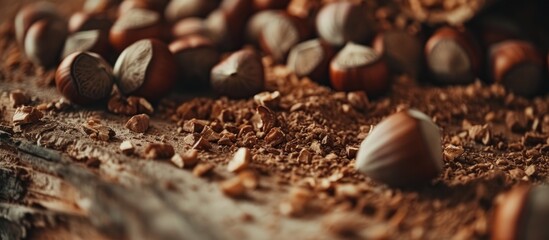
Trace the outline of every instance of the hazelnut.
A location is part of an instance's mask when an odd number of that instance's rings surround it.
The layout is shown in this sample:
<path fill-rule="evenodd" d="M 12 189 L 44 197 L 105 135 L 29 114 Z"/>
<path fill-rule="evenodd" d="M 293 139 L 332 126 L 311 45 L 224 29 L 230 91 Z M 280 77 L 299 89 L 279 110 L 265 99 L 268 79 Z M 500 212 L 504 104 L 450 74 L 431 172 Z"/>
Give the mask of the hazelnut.
<path fill-rule="evenodd" d="M 239 27 L 239 30 L 244 30 L 246 23 L 253 13 L 253 0 L 223 0 L 220 6 L 220 10 L 224 12 L 227 16 L 228 22 Z"/>
<path fill-rule="evenodd" d="M 511 20 L 507 17 L 495 15 L 487 15 L 489 16 L 484 16 L 473 26 L 475 33 L 478 37 L 484 47 L 488 47 L 494 44 L 507 40 L 513 39 L 517 39 L 524 35 L 519 25 Z"/>
<path fill-rule="evenodd" d="M 375 180 L 391 186 L 400 187 L 411 187 L 426 183 L 436 177 L 441 171 L 443 166 L 441 140 L 441 135 L 438 128 L 431 120 L 428 116 L 416 110 L 411 109 L 399 112 L 389 116 L 376 126 L 361 144 L 356 159 L 356 169 Z"/>
<path fill-rule="evenodd" d="M 264 10 L 266 11 L 261 11 L 253 15 L 250 19 L 247 24 L 246 31 L 246 40 L 254 44 L 259 44 L 259 39 L 261 32 L 267 24 L 273 20 L 280 16 L 279 15 L 283 14 L 283 11 L 275 10 Z"/>
<path fill-rule="evenodd" d="M 366 91 L 367 95 L 371 97 L 377 97 L 386 93 L 390 87 L 389 72 L 388 67 L 383 58 L 371 48 L 353 43 L 348 43 L 336 56 L 331 62 L 330 67 L 330 79 L 333 88 L 339 91 L 354 91 L 359 90 Z"/>
<path fill-rule="evenodd" d="M 108 32 L 112 25 L 111 20 L 104 15 L 100 14 L 93 14 L 82 12 L 78 12 L 73 14 L 69 20 L 68 25 L 69 32 L 73 33 L 77 32 L 90 30 L 94 30 L 98 29 L 105 32 Z"/>
<path fill-rule="evenodd" d="M 231 54 L 228 58 L 221 62 L 212 69 L 211 74 L 211 87 L 218 93 L 233 98 L 244 98 L 252 96 L 263 90 L 264 84 L 264 71 L 261 59 L 255 51 L 248 49 L 244 49 Z"/>
<path fill-rule="evenodd" d="M 385 58 L 389 67 L 392 72 L 407 74 L 413 77 L 417 77 L 421 70 L 422 56 L 422 46 L 418 38 L 402 30 L 392 30 L 394 31 L 389 31 L 378 34 L 374 39 L 372 47 Z"/>
<path fill-rule="evenodd" d="M 103 100 L 109 97 L 114 83 L 112 69 L 110 65 L 98 55 L 87 52 L 77 52 L 70 55 L 62 61 L 57 70 L 55 76 L 55 80 L 58 91 L 71 102 L 82 105 L 90 105 L 95 103 L 99 100 Z"/>
<path fill-rule="evenodd" d="M 220 54 L 209 39 L 198 35 L 191 35 L 172 42 L 169 47 L 171 51 L 174 55 L 180 80 L 186 87 L 205 87 L 209 86 L 211 69 L 219 62 Z"/>
<path fill-rule="evenodd" d="M 544 85 L 544 67 L 543 58 L 537 49 L 531 44 L 525 41 L 513 40 L 509 40 L 496 44 L 490 48 L 490 73 L 494 81 L 501 84 L 511 91 L 519 95 L 531 97 L 539 93 Z"/>
<path fill-rule="evenodd" d="M 306 33 L 304 29 L 304 24 L 297 18 L 285 14 L 281 14 L 276 17 L 271 18 L 261 31 L 259 40 L 261 48 L 264 52 L 272 56 L 276 62 L 284 62 L 291 48 L 297 44 L 306 37 Z"/>
<path fill-rule="evenodd" d="M 150 117 L 146 114 L 140 114 L 132 116 L 127 122 L 126 121 L 125 127 L 133 132 L 140 133 L 145 133 L 149 127 L 150 121 Z"/>
<path fill-rule="evenodd" d="M 243 32 L 237 24 L 231 23 L 228 19 L 228 15 L 222 10 L 218 9 L 211 13 L 205 21 L 206 27 L 208 31 L 208 36 L 215 44 L 220 49 L 224 51 L 229 51 L 238 49 L 239 47 L 243 45 Z"/>
<path fill-rule="evenodd" d="M 428 40 L 425 47 L 425 56 L 427 65 L 436 81 L 445 84 L 464 84 L 473 82 L 480 72 L 481 64 L 481 53 L 477 44 L 471 35 L 467 31 L 449 27 L 442 27 L 435 32 Z"/>
<path fill-rule="evenodd" d="M 357 4 L 345 1 L 328 3 L 321 9 L 316 18 L 316 26 L 319 36 L 330 44 L 337 46 L 341 46 L 350 41 L 360 43 L 366 42 L 373 32 L 370 21 L 367 17 L 366 10 L 362 4 Z"/>
<path fill-rule="evenodd" d="M 55 5 L 49 2 L 43 1 L 25 5 L 17 14 L 14 21 L 15 33 L 18 44 L 24 45 L 25 40 L 27 32 L 32 25 L 38 21 L 43 19 L 47 20 L 58 21 L 63 21 L 62 18 Z"/>
<path fill-rule="evenodd" d="M 320 39 L 315 39 L 303 42 L 293 47 L 290 52 L 287 63 L 287 67 L 295 73 L 299 77 L 308 77 L 319 83 L 327 85 L 329 84 L 329 64 L 335 54 L 335 51 L 332 46 Z"/>
<path fill-rule="evenodd" d="M 161 19 L 159 14 L 153 11 L 142 9 L 131 9 L 120 17 L 114 24 L 110 31 L 110 35 L 109 37 L 111 45 L 118 51 L 122 51 L 131 44 L 142 39 L 151 38 L 163 38 L 164 34 L 163 26 L 161 23 Z"/>
<path fill-rule="evenodd" d="M 205 17 L 217 7 L 219 1 L 213 0 L 172 0 L 167 6 L 165 10 L 165 16 L 168 22 L 175 22 L 186 18 L 193 17 Z"/>
<path fill-rule="evenodd" d="M 208 34 L 208 30 L 206 24 L 203 19 L 191 17 L 179 21 L 175 24 L 174 25 L 171 30 L 171 34 L 173 39 L 176 39 L 191 35 L 198 35 L 207 36 Z"/>
<path fill-rule="evenodd" d="M 546 226 L 549 219 L 549 207 L 547 200 L 549 197 L 549 187 L 545 186 L 538 186 L 534 187 L 523 185 L 519 185 L 504 195 L 496 205 L 492 219 L 491 239 L 523 239 L 527 240 L 532 239 L 545 239 L 549 238 L 549 231 Z"/>
<path fill-rule="evenodd" d="M 91 13 L 104 13 L 108 11 L 117 7 L 121 0 L 86 0 L 83 7 L 84 12 Z"/>
<path fill-rule="evenodd" d="M 175 83 L 176 73 L 176 67 L 173 55 L 165 44 L 155 39 L 145 39 L 136 42 L 124 50 L 118 58 L 114 67 L 114 74 L 116 78 L 116 83 L 122 94 L 140 96 L 145 98 L 150 101 L 157 100 L 164 96 L 171 91 Z"/>
<path fill-rule="evenodd" d="M 291 0 L 254 0 L 253 3 L 254 9 L 259 11 L 263 10 L 272 9 L 285 9 L 289 4 Z"/>
<path fill-rule="evenodd" d="M 29 29 L 25 38 L 25 52 L 29 59 L 36 64 L 44 67 L 45 68 L 51 68 L 58 64 L 68 32 L 66 23 L 62 21 L 42 19 L 34 23 Z"/>
<path fill-rule="evenodd" d="M 107 58 L 109 53 L 110 45 L 109 45 L 107 33 L 100 30 L 88 30 L 74 33 L 68 36 L 63 49 L 62 56 L 64 58 L 71 54 L 75 52 L 85 52 L 85 51 L 97 53 L 103 57 Z"/>

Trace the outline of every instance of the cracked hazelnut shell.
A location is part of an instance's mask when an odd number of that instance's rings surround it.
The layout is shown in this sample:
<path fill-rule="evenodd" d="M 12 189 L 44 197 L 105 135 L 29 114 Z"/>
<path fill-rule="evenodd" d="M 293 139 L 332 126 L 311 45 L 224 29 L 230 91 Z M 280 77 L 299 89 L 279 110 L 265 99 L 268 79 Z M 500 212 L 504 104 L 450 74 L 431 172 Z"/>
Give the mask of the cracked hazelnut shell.
<path fill-rule="evenodd" d="M 161 24 L 161 18 L 159 14 L 153 11 L 144 9 L 132 9 L 120 16 L 120 17 L 114 24 L 110 30 L 109 39 L 112 46 L 119 52 L 123 51 L 127 47 L 136 42 L 142 39 L 153 38 L 164 39 L 165 32 L 163 24 Z"/>
<path fill-rule="evenodd" d="M 55 81 L 58 91 L 68 100 L 76 104 L 83 105 L 91 105 L 106 99 L 110 96 L 114 82 L 114 78 L 111 66 L 103 59 L 99 55 L 88 52 L 77 52 L 70 55 L 63 60 L 57 69 L 55 76 Z"/>
<path fill-rule="evenodd" d="M 377 124 L 362 143 L 357 154 L 355 168 L 376 181 L 395 187 L 414 187 L 427 183 L 438 176 L 442 170 L 443 165 L 440 129 L 432 122 L 430 117 L 419 111 L 413 109 L 409 109 L 391 115 Z"/>
<path fill-rule="evenodd" d="M 250 49 L 244 49 L 234 53 L 214 67 L 211 72 L 211 88 L 219 94 L 227 96 L 231 98 L 246 98 L 254 95 L 263 90 L 264 86 L 264 71 L 261 59 L 257 53 Z"/>
<path fill-rule="evenodd" d="M 136 42 L 124 50 L 120 55 L 116 62 L 114 69 L 115 81 L 121 93 L 125 95 L 133 95 L 143 97 L 150 101 L 158 100 L 163 97 L 171 91 L 175 85 L 176 71 L 176 67 L 173 55 L 165 44 L 155 39 L 145 39 Z"/>

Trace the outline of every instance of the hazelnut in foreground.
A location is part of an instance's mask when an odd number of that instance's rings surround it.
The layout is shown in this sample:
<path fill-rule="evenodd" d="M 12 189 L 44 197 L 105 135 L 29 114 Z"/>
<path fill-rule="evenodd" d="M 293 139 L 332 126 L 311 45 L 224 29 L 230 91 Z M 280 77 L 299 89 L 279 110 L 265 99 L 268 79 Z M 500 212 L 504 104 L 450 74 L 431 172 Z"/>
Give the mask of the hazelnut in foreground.
<path fill-rule="evenodd" d="M 319 36 L 330 44 L 337 46 L 341 46 L 348 42 L 365 43 L 371 35 L 373 33 L 370 22 L 366 15 L 367 11 L 362 4 L 357 4 L 346 1 L 340 1 L 327 4 L 321 9 L 316 18 L 316 26 Z"/>
<path fill-rule="evenodd" d="M 549 202 L 546 200 L 549 199 L 549 186 L 538 186 L 534 187 L 521 185 L 516 187 L 498 199 L 499 201 L 496 205 L 492 218 L 491 239 L 526 240 L 549 239 L 549 228 L 546 227 L 549 220 Z"/>
<path fill-rule="evenodd" d="M 474 39 L 467 31 L 450 27 L 444 27 L 437 30 L 428 40 L 425 47 L 425 56 L 427 65 L 435 81 L 442 84 L 465 84 L 473 82 L 480 72 L 482 57 L 478 44 Z"/>
<path fill-rule="evenodd" d="M 24 48 L 27 56 L 32 62 L 45 68 L 52 68 L 59 63 L 64 44 L 68 34 L 67 26 L 65 22 L 57 20 L 48 20 L 44 19 L 36 22 L 30 27 L 25 38 Z"/>
<path fill-rule="evenodd" d="M 161 23 L 160 15 L 156 12 L 144 9 L 135 8 L 130 10 L 119 17 L 110 30 L 109 38 L 112 46 L 119 52 L 123 51 L 127 47 L 137 41 L 149 38 L 156 38 L 163 39 L 165 34 L 164 27 Z"/>
<path fill-rule="evenodd" d="M 538 94 L 544 85 L 544 69 L 543 59 L 539 51 L 531 43 L 517 40 L 509 40 L 496 44 L 490 48 L 490 73 L 494 81 L 501 84 L 511 91 L 519 95 L 530 97 Z"/>
<path fill-rule="evenodd" d="M 361 144 L 356 159 L 356 168 L 360 171 L 374 180 L 395 187 L 412 187 L 427 183 L 436 177 L 441 171 L 443 166 L 441 140 L 441 135 L 438 128 L 431 120 L 428 116 L 416 110 L 411 109 L 396 113 L 388 117 L 376 126 Z"/>
<path fill-rule="evenodd" d="M 211 72 L 211 85 L 214 91 L 221 95 L 224 95 L 233 98 L 243 98 L 250 97 L 263 90 L 264 86 L 264 71 L 261 59 L 256 52 L 250 49 L 244 49 L 234 53 L 213 68 Z"/>
<path fill-rule="evenodd" d="M 155 39 L 145 39 L 134 43 L 123 51 L 118 58 L 114 67 L 114 74 L 116 78 L 116 83 L 122 94 L 129 95 L 134 95 L 143 97 L 150 101 L 158 100 L 171 91 L 175 84 L 176 72 L 176 67 L 173 55 L 165 44 Z"/>
<path fill-rule="evenodd" d="M 98 55 L 87 52 L 76 52 L 64 59 L 56 71 L 55 80 L 58 91 L 71 102 L 81 105 L 90 105 L 107 98 L 110 94 L 114 83 L 112 69 L 108 63 Z"/>
<path fill-rule="evenodd" d="M 402 30 L 394 30 L 392 31 L 388 31 L 378 34 L 373 41 L 373 48 L 385 58 L 389 67 L 392 72 L 406 74 L 414 78 L 418 76 L 421 70 L 423 61 L 422 46 L 420 40 L 416 37 Z"/>
<path fill-rule="evenodd" d="M 330 78 L 332 86 L 335 90 L 342 91 L 354 91 L 361 90 L 366 92 L 369 97 L 378 97 L 385 94 L 390 89 L 389 69 L 384 59 L 375 52 L 372 48 L 352 43 L 348 43 L 335 57 L 330 64 Z"/>
<path fill-rule="evenodd" d="M 308 77 L 319 83 L 327 85 L 329 84 L 329 66 L 331 60 L 335 54 L 335 51 L 332 46 L 320 39 L 315 39 L 306 41 L 299 44 L 292 48 L 288 57 L 287 67 L 295 73 L 299 77 Z"/>
<path fill-rule="evenodd" d="M 187 88 L 204 88 L 209 86 L 211 69 L 219 62 L 220 57 L 219 53 L 211 41 L 208 39 L 199 35 L 191 35 L 179 39 L 173 42 L 169 46 L 170 50 L 173 54 L 177 65 L 178 77 L 183 86 Z"/>

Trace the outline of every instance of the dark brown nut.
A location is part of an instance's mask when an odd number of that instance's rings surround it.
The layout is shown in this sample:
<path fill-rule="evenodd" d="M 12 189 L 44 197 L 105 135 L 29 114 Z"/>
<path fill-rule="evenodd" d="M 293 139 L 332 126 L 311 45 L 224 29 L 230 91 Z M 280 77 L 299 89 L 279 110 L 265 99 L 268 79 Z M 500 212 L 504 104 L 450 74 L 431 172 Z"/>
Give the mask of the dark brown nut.
<path fill-rule="evenodd" d="M 246 31 L 246 40 L 251 43 L 259 45 L 259 39 L 262 31 L 267 24 L 271 22 L 282 14 L 283 14 L 283 11 L 275 10 L 264 10 L 266 11 L 261 11 L 253 15 L 250 19 L 247 24 Z"/>
<path fill-rule="evenodd" d="M 165 16 L 168 22 L 175 22 L 186 18 L 193 17 L 205 17 L 211 12 L 218 6 L 219 2 L 215 0 L 172 0 L 167 6 L 165 10 Z"/>
<path fill-rule="evenodd" d="M 114 74 L 116 78 L 116 83 L 121 93 L 128 95 L 133 95 L 143 97 L 150 101 L 158 100 L 171 91 L 175 84 L 176 72 L 176 67 L 174 58 L 166 45 L 158 40 L 150 39 L 145 39 L 134 43 L 123 51 L 116 62 L 114 69 Z"/>
<path fill-rule="evenodd" d="M 149 127 L 149 125 L 150 119 L 148 115 L 144 114 L 140 114 L 134 116 L 129 119 L 125 125 L 126 128 L 134 132 L 139 133 L 145 133 Z"/>
<path fill-rule="evenodd" d="M 99 56 L 95 54 L 87 52 L 76 52 L 65 58 L 56 71 L 55 80 L 58 91 L 67 99 L 72 102 L 81 105 L 89 105 L 94 104 L 109 97 L 114 83 L 114 78 L 111 66 L 103 59 Z"/>
<path fill-rule="evenodd" d="M 111 20 L 105 15 L 99 14 L 94 14 L 83 12 L 77 12 L 72 15 L 69 20 L 68 24 L 68 28 L 70 33 L 74 33 L 82 31 L 95 30 L 100 30 L 103 32 L 107 33 L 113 24 Z"/>
<path fill-rule="evenodd" d="M 373 30 L 370 21 L 367 17 L 364 5 L 343 1 L 326 4 L 322 9 L 321 9 L 316 18 L 316 26 L 319 36 L 327 42 L 336 46 L 341 46 L 348 42 L 364 43 L 372 36 Z"/>
<path fill-rule="evenodd" d="M 390 88 L 389 70 L 385 60 L 371 48 L 353 43 L 348 43 L 336 56 L 332 61 L 330 65 L 330 79 L 333 88 L 339 91 L 356 91 L 358 90 L 365 91 L 369 97 L 378 97 L 385 94 Z"/>
<path fill-rule="evenodd" d="M 66 22 L 55 20 L 48 20 L 44 19 L 36 22 L 29 28 L 25 38 L 25 52 L 26 54 L 32 62 L 45 68 L 53 68 L 58 64 L 68 33 Z"/>
<path fill-rule="evenodd" d="M 97 54 L 105 58 L 109 57 L 110 47 L 107 33 L 100 30 L 88 30 L 74 33 L 68 36 L 63 49 L 62 56 L 64 58 L 73 53 L 78 52 L 92 52 Z"/>
<path fill-rule="evenodd" d="M 16 38 L 17 42 L 22 46 L 24 46 L 27 32 L 31 26 L 35 23 L 40 20 L 57 21 L 63 21 L 62 18 L 55 5 L 49 2 L 43 1 L 25 5 L 17 14 L 15 18 L 14 23 Z"/>
<path fill-rule="evenodd" d="M 175 151 L 172 145 L 165 143 L 150 143 L 146 148 L 144 154 L 145 154 L 145 158 L 150 159 L 168 159 L 172 157 L 175 153 Z"/>
<path fill-rule="evenodd" d="M 120 52 L 132 44 L 140 40 L 150 38 L 155 38 L 164 39 L 165 32 L 162 24 L 161 23 L 161 18 L 159 14 L 153 11 L 142 9 L 133 9 L 120 16 L 120 17 L 114 24 L 110 31 L 109 39 L 112 46 L 119 52 Z"/>
<path fill-rule="evenodd" d="M 480 72 L 482 59 L 481 53 L 478 45 L 474 38 L 466 31 L 450 27 L 442 27 L 435 32 L 428 40 L 425 47 L 425 56 L 427 65 L 436 82 L 444 84 L 464 84 L 473 82 Z"/>
<path fill-rule="evenodd" d="M 25 106 L 17 108 L 13 116 L 12 121 L 14 125 L 23 125 L 33 123 L 38 121 L 44 116 L 42 112 L 33 107 L 29 106 Z"/>
<path fill-rule="evenodd" d="M 291 1 L 292 0 L 255 0 L 253 1 L 254 9 L 258 11 L 270 9 L 284 9 L 288 6 Z"/>
<path fill-rule="evenodd" d="M 204 20 L 199 18 L 195 18 L 191 17 L 192 18 L 188 18 L 178 21 L 172 28 L 172 33 L 171 31 L 172 37 L 173 39 L 177 39 L 191 35 L 197 35 L 208 36 L 208 29 Z"/>
<path fill-rule="evenodd" d="M 197 35 L 191 35 L 179 39 L 171 43 L 169 47 L 174 56 L 176 61 L 179 81 L 178 81 L 185 89 L 202 88 L 208 88 L 210 81 L 210 73 L 213 67 L 219 62 L 220 54 L 210 40 L 204 37 Z"/>
<path fill-rule="evenodd" d="M 546 224 L 549 220 L 549 207 L 547 201 L 549 197 L 549 188 L 546 186 L 537 186 L 535 187 L 523 185 L 519 185 L 504 195 L 496 205 L 492 220 L 491 239 L 507 239 L 511 240 L 520 239 L 528 240 L 541 239 L 547 239 L 549 236 L 549 229 L 547 229 Z"/>
<path fill-rule="evenodd" d="M 213 68 L 211 74 L 211 86 L 217 93 L 233 98 L 244 98 L 252 96 L 264 89 L 264 70 L 261 60 L 256 52 L 250 49 L 246 49 L 235 52 L 226 59 Z"/>
<path fill-rule="evenodd" d="M 275 61 L 280 63 L 285 62 L 287 56 L 291 48 L 306 38 L 307 34 L 306 30 L 304 30 L 304 23 L 299 19 L 285 14 L 281 14 L 276 17 L 272 18 L 269 23 L 267 23 L 261 31 L 259 38 L 259 42 L 262 50 L 266 53 L 272 56 Z"/>
<path fill-rule="evenodd" d="M 432 122 L 430 117 L 416 110 L 411 109 L 396 113 L 388 117 L 377 125 L 374 128 L 362 143 L 356 158 L 356 168 L 363 173 L 375 180 L 396 187 L 412 187 L 427 183 L 437 176 L 442 171 L 443 163 L 441 141 L 441 136 L 439 128 Z"/>
<path fill-rule="evenodd" d="M 511 91 L 519 95 L 530 97 L 540 93 L 545 83 L 543 58 L 537 49 L 531 43 L 517 40 L 509 40 L 497 44 L 490 48 L 490 74 L 494 81 L 501 84 Z"/>
<path fill-rule="evenodd" d="M 299 77 L 308 77 L 317 82 L 325 85 L 329 85 L 329 68 L 330 62 L 335 55 L 335 51 L 332 46 L 319 39 L 308 40 L 293 47 L 290 52 L 287 63 L 287 67 L 295 73 Z"/>
<path fill-rule="evenodd" d="M 417 78 L 422 68 L 423 56 L 421 43 L 418 38 L 402 30 L 394 30 L 381 33 L 376 36 L 373 42 L 373 48 L 386 59 L 391 72 L 408 74 L 410 77 Z"/>

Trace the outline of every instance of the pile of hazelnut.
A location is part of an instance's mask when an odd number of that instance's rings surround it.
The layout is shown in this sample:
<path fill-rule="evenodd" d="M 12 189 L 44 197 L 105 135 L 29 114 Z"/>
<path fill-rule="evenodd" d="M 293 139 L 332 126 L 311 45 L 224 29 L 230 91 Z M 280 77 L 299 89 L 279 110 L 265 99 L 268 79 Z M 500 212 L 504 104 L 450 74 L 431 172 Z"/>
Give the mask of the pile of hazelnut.
<path fill-rule="evenodd" d="M 332 1 L 323 5 L 314 1 L 297 11 L 283 10 L 293 8 L 289 0 L 87 0 L 81 12 L 74 13 L 67 22 L 52 4 L 45 2 L 34 3 L 21 9 L 15 19 L 16 37 L 29 59 L 45 68 L 57 68 L 55 80 L 57 88 L 62 95 L 73 103 L 84 106 L 100 103 L 111 96 L 114 85 L 121 96 L 138 96 L 154 102 L 165 96 L 177 86 L 187 89 L 210 88 L 217 93 L 232 98 L 248 98 L 262 91 L 265 79 L 261 53 L 271 56 L 275 63 L 284 64 L 299 77 L 307 77 L 321 84 L 329 85 L 337 91 L 364 91 L 371 98 L 382 96 L 390 90 L 392 74 L 405 74 L 415 78 L 427 78 L 438 84 L 468 84 L 482 77 L 503 85 L 514 94 L 530 97 L 544 92 L 547 76 L 547 57 L 532 43 L 521 38 L 517 28 L 500 27 L 492 22 L 483 27 L 477 38 L 463 27 L 442 26 L 423 42 L 422 33 L 411 33 L 402 28 L 376 33 L 376 23 L 368 13 L 372 11 L 362 1 Z M 404 187 L 420 185 L 433 179 L 441 172 L 443 164 L 439 129 L 428 116 L 415 110 L 407 110 L 392 115 L 376 126 L 363 143 L 357 155 L 357 169 L 374 179 L 392 186 Z"/>

